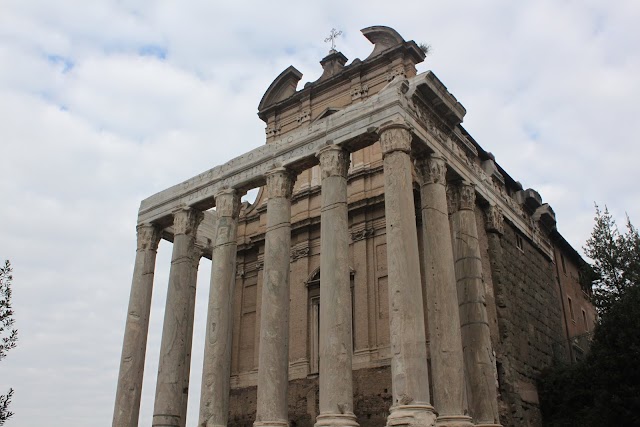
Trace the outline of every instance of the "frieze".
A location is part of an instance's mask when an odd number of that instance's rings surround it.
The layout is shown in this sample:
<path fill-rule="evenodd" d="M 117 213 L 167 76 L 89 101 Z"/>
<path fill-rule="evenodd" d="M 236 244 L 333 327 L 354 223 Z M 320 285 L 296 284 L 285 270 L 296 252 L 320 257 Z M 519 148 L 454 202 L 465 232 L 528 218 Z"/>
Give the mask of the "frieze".
<path fill-rule="evenodd" d="M 375 229 L 373 228 L 363 228 L 363 229 L 355 231 L 350 232 L 352 242 L 360 241 L 361 240 L 365 240 L 375 235 Z"/>
<path fill-rule="evenodd" d="M 274 137 L 279 135 L 281 131 L 282 127 L 281 125 L 273 125 L 275 126 L 270 126 L 266 127 L 265 132 L 267 137 Z"/>
<path fill-rule="evenodd" d="M 367 84 L 361 84 L 363 85 L 358 85 L 351 88 L 351 95 L 352 101 L 368 96 L 368 94 L 369 88 Z"/>
<path fill-rule="evenodd" d="M 308 257 L 310 250 L 310 249 L 307 244 L 306 246 L 298 247 L 293 247 L 291 250 L 290 257 L 292 262 L 302 258 L 304 258 Z"/>
<path fill-rule="evenodd" d="M 309 110 L 303 110 L 297 114 L 296 119 L 297 123 L 300 124 L 302 123 L 310 120 L 310 115 Z"/>
<path fill-rule="evenodd" d="M 387 81 L 391 81 L 395 78 L 398 77 L 402 78 L 406 78 L 406 72 L 403 66 L 400 66 L 390 71 L 387 75 Z"/>

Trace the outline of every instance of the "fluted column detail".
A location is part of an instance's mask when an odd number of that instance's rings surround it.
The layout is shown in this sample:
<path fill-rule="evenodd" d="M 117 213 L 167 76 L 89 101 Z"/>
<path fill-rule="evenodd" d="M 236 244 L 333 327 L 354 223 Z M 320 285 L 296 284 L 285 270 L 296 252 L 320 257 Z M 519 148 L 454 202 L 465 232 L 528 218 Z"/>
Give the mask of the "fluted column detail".
<path fill-rule="evenodd" d="M 491 341 L 482 274 L 482 267 L 475 213 L 475 187 L 467 182 L 458 182 L 450 187 L 450 194 L 453 213 L 451 217 L 458 299 L 460 310 L 460 317 L 469 409 L 476 426 L 500 426 L 499 422 L 494 354 Z"/>
<path fill-rule="evenodd" d="M 353 410 L 352 355 L 352 316 L 348 249 L 349 244 L 347 193 L 347 174 L 349 163 L 349 153 L 338 146 L 333 145 L 321 149 L 317 155 L 320 163 L 322 182 L 321 234 L 320 287 L 320 328 L 319 405 L 320 413 L 316 421 L 316 426 L 358 426 Z"/>
<path fill-rule="evenodd" d="M 240 196 L 235 189 L 226 189 L 216 195 L 216 210 L 217 220 L 215 241 L 213 247 L 211 276 L 204 355 L 199 420 L 198 426 L 205 427 L 226 426 L 228 421 L 233 320 L 233 306 L 235 282 L 238 216 L 240 204 Z"/>
<path fill-rule="evenodd" d="M 161 426 L 184 427 L 188 389 L 188 380 L 190 368 L 191 335 L 193 328 L 193 306 L 195 302 L 195 288 L 194 259 L 200 257 L 200 252 L 195 246 L 197 228 L 204 216 L 202 212 L 187 207 L 174 213 L 174 237 L 172 257 L 163 328 L 152 426 Z"/>
<path fill-rule="evenodd" d="M 142 224 L 137 226 L 137 248 L 123 343 L 113 419 L 113 427 L 134 427 L 138 425 L 149 322 L 156 257 L 158 245 L 161 235 L 161 229 L 151 224 Z"/>
<path fill-rule="evenodd" d="M 434 425 L 436 416 L 430 403 L 424 322 L 424 315 L 415 211 L 413 192 L 412 165 L 410 155 L 412 135 L 406 126 L 399 125 L 381 129 L 380 136 L 380 143 L 383 155 L 388 276 L 392 385 L 393 400 L 387 425 L 428 426 Z"/>
<path fill-rule="evenodd" d="M 432 156 L 419 162 L 423 180 L 421 188 L 422 215 L 424 234 L 424 249 L 426 281 L 425 286 L 430 342 L 431 369 L 433 388 L 433 402 L 438 413 L 437 426 L 472 426 L 472 421 L 468 414 L 465 396 L 464 361 L 462 347 L 458 301 L 450 227 L 447 209 L 446 180 L 446 164 L 444 158 Z"/>
<path fill-rule="evenodd" d="M 267 204 L 263 284 L 262 291 L 260 333 L 256 420 L 254 426 L 284 427 L 288 426 L 288 373 L 289 351 L 290 252 L 291 246 L 291 197 L 295 175 L 284 168 L 277 168 L 266 175 L 268 200 Z"/>

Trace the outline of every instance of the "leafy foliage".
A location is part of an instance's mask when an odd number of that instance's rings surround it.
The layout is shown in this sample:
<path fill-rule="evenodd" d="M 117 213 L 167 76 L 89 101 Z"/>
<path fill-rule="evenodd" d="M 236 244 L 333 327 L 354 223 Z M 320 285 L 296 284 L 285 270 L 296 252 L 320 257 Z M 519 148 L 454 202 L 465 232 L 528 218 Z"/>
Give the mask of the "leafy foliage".
<path fill-rule="evenodd" d="M 593 232 L 585 247 L 585 252 L 594 262 L 594 299 L 600 314 L 600 319 L 595 329 L 590 351 L 583 361 L 569 366 L 557 366 L 544 373 L 540 382 L 541 407 L 546 425 L 551 427 L 572 426 L 640 426 L 640 325 L 640 241 L 637 230 L 627 218 L 626 233 L 621 234 L 607 209 L 603 212 L 596 206 L 596 219 Z"/>
<path fill-rule="evenodd" d="M 626 231 L 623 235 L 619 230 L 614 220 L 606 207 L 603 213 L 596 204 L 595 224 L 591 237 L 587 240 L 584 250 L 586 255 L 593 260 L 593 301 L 600 315 L 604 315 L 611 305 L 619 300 L 624 291 L 634 284 L 640 283 L 640 235 L 627 216 Z"/>
<path fill-rule="evenodd" d="M 0 360 L 3 360 L 9 350 L 15 348 L 18 336 L 17 330 L 12 327 L 14 323 L 13 312 L 11 301 L 11 285 L 13 278 L 11 265 L 7 259 L 3 267 L 0 267 Z M 8 408 L 13 394 L 13 389 L 9 389 L 9 392 L 5 395 L 0 395 L 0 425 L 4 425 L 5 421 L 9 419 L 13 414 Z"/>

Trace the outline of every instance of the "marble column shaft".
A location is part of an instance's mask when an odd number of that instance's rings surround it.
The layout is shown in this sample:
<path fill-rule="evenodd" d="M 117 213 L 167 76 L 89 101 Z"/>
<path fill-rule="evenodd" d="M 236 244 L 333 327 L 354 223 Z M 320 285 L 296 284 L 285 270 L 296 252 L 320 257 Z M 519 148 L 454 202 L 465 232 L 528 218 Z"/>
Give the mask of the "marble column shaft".
<path fill-rule="evenodd" d="M 238 216 L 240 204 L 240 196 L 236 190 L 228 189 L 216 194 L 216 212 L 217 216 L 216 235 L 212 253 L 212 264 L 203 367 L 199 420 L 198 427 L 227 426 L 228 421 L 233 322 L 233 308 L 236 268 L 237 236 Z"/>
<path fill-rule="evenodd" d="M 424 233 L 424 253 L 425 261 L 427 313 L 429 326 L 431 366 L 434 405 L 439 414 L 437 424 L 445 426 L 472 426 L 472 421 L 468 414 L 465 394 L 464 361 L 462 347 L 456 280 L 450 227 L 447 208 L 446 181 L 446 162 L 440 157 L 432 156 L 420 162 L 423 179 L 421 190 L 422 214 Z"/>
<path fill-rule="evenodd" d="M 286 427 L 288 423 L 288 382 L 289 348 L 290 257 L 291 243 L 291 197 L 295 175 L 284 168 L 278 168 L 267 174 L 267 204 L 263 282 L 261 306 L 260 335 L 256 419 L 254 426 Z"/>
<path fill-rule="evenodd" d="M 194 259 L 200 257 L 200 252 L 195 246 L 197 228 L 203 217 L 203 213 L 193 209 L 182 209 L 174 213 L 174 237 L 172 257 L 163 328 L 152 426 L 162 426 L 183 427 L 185 423 L 184 415 L 186 411 L 188 388 L 188 380 L 190 369 L 190 345 L 192 337 L 188 337 L 193 329 L 193 318 L 196 288 L 194 269 Z"/>
<path fill-rule="evenodd" d="M 353 410 L 352 355 L 352 315 L 350 281 L 350 275 L 348 263 L 349 241 L 347 193 L 347 175 L 349 163 L 349 153 L 338 146 L 327 146 L 319 151 L 317 156 L 320 161 L 322 184 L 320 279 L 320 330 L 319 405 L 320 413 L 316 421 L 316 426 L 358 426 Z"/>
<path fill-rule="evenodd" d="M 463 348 L 467 380 L 467 391 L 471 415 L 476 426 L 499 426 L 499 421 L 494 358 L 490 334 L 482 273 L 482 267 L 475 213 L 475 190 L 473 185 L 465 182 L 460 182 L 451 186 L 453 213 L 451 218 L 459 305 Z"/>
<path fill-rule="evenodd" d="M 380 131 L 380 142 L 383 154 L 388 275 L 392 384 L 393 400 L 387 425 L 431 426 L 435 420 L 435 413 L 430 403 L 423 302 L 413 190 L 412 165 L 410 155 L 412 135 L 407 128 L 401 125 L 384 128 Z"/>
<path fill-rule="evenodd" d="M 137 249 L 125 329 L 114 411 L 112 427 L 134 427 L 138 425 L 149 322 L 156 257 L 158 244 L 161 236 L 161 230 L 154 225 L 145 224 L 137 226 Z"/>

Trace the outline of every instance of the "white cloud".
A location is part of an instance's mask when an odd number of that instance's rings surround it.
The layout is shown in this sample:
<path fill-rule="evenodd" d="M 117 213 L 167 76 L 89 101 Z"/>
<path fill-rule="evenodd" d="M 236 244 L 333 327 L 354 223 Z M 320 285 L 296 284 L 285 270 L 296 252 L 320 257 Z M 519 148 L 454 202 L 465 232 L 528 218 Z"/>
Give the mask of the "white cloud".
<path fill-rule="evenodd" d="M 344 31 L 337 46 L 350 60 L 367 57 L 372 47 L 358 30 L 369 25 L 390 25 L 408 39 L 430 43 L 434 52 L 419 69 L 432 69 L 468 110 L 464 125 L 515 179 L 538 190 L 558 215 L 559 230 L 579 249 L 591 230 L 594 201 L 607 205 L 621 223 L 625 211 L 640 223 L 638 156 L 640 76 L 640 6 L 634 0 L 571 2 L 541 1 L 523 4 L 496 0 L 480 3 L 452 2 L 329 2 L 306 5 L 296 2 L 193 2 L 79 1 L 46 2 L 13 0 L 4 3 L 0 15 L 0 139 L 2 146 L 0 229 L 0 256 L 14 262 L 14 303 L 20 336 L 18 346 L 0 365 L 0 393 L 9 386 L 16 388 L 11 426 L 54 425 L 68 426 L 109 425 L 134 256 L 136 213 L 141 199 L 264 143 L 264 125 L 256 116 L 257 103 L 272 80 L 290 64 L 304 72 L 303 82 L 316 80 L 321 71 L 318 63 L 329 47 L 322 41 L 333 26 Z M 141 425 L 150 423 L 171 245 L 164 243 L 159 251 L 152 313 Z M 193 353 L 190 425 L 195 423 L 200 382 L 209 261 L 201 262 Z"/>

